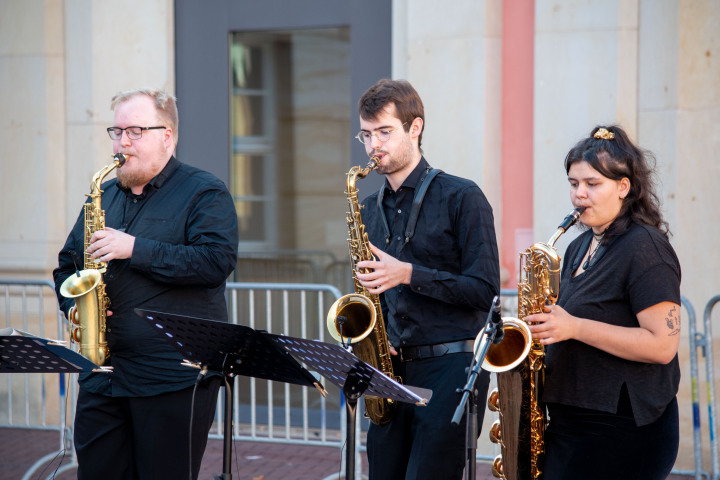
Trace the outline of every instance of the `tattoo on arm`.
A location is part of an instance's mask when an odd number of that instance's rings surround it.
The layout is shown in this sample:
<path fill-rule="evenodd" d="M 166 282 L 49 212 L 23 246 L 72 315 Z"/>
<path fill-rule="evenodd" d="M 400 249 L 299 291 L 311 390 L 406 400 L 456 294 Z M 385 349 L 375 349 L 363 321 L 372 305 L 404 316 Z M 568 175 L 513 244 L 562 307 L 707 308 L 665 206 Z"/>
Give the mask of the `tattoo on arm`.
<path fill-rule="evenodd" d="M 667 326 L 670 331 L 668 335 L 672 336 L 676 335 L 680 333 L 680 317 L 677 306 L 673 306 L 667 315 L 665 319 Z"/>

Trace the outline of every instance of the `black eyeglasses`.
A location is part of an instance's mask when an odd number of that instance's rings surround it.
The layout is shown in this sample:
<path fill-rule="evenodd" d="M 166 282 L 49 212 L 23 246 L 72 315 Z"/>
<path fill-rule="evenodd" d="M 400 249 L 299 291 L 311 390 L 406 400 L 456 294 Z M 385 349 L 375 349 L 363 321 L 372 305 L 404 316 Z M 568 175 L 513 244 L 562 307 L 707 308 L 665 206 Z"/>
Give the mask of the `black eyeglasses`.
<path fill-rule="evenodd" d="M 120 140 L 123 134 L 123 131 L 127 132 L 128 137 L 133 140 L 137 140 L 142 138 L 142 132 L 148 130 L 161 129 L 165 129 L 165 126 L 144 127 L 134 126 L 124 128 L 116 127 L 111 127 L 107 128 L 107 132 L 112 140 Z"/>

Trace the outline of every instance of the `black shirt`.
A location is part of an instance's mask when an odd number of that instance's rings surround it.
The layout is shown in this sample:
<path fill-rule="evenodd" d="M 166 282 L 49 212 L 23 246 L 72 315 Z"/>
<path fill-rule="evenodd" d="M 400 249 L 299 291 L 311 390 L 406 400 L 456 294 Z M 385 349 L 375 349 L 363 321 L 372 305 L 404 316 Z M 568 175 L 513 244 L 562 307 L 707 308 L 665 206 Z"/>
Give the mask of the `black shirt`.
<path fill-rule="evenodd" d="M 362 218 L 371 243 L 396 258 L 413 265 L 411 284 L 397 286 L 380 295 L 391 345 L 402 347 L 433 344 L 475 338 L 485 321 L 494 296 L 500 294 L 499 263 L 492 209 L 481 190 L 474 182 L 442 172 L 432 180 L 422 203 L 413 237 L 406 243 L 405 230 L 412 207 L 414 194 L 421 179 L 430 167 L 424 158 L 395 193 L 386 182 L 382 204 L 391 234 L 387 244 L 382 215 L 377 206 L 378 191 L 363 200 Z"/>
<path fill-rule="evenodd" d="M 115 178 L 104 183 L 101 205 L 105 213 L 105 226 L 122 230 L 135 237 L 132 258 L 109 261 L 104 280 L 112 314 L 107 319 L 107 337 L 110 356 L 106 364 L 115 368 L 112 374 L 82 374 L 80 381 L 84 389 L 92 392 L 115 396 L 147 396 L 181 389 L 194 384 L 198 371 L 180 365 L 182 356 L 152 328 L 134 312 L 135 307 L 227 322 L 227 309 L 224 294 L 226 281 L 236 264 L 238 239 L 237 216 L 231 196 L 224 184 L 211 174 L 181 163 L 173 157 L 162 171 L 146 187 L 140 196 L 120 188 Z M 59 266 L 53 273 L 61 309 L 66 313 L 74 304 L 74 299 L 66 299 L 59 294 L 60 284 L 75 271 L 72 251 L 82 262 L 84 247 L 84 219 L 82 211 L 59 256 Z"/>
<path fill-rule="evenodd" d="M 572 315 L 625 327 L 640 327 L 636 315 L 644 309 L 665 301 L 681 304 L 680 289 L 681 273 L 678 258 L 666 237 L 655 228 L 645 225 L 633 224 L 624 234 L 612 240 L 586 271 L 574 277 L 572 273 L 587 249 L 592 232 L 588 231 L 576 238 L 568 247 L 562 269 L 559 297 L 557 303 Z M 616 413 L 622 385 L 626 384 L 637 426 L 648 424 L 659 418 L 678 391 L 680 372 L 677 354 L 668 365 L 654 364 L 625 360 L 576 340 L 569 340 L 548 346 L 546 359 L 547 365 L 543 401 L 609 412 Z"/>

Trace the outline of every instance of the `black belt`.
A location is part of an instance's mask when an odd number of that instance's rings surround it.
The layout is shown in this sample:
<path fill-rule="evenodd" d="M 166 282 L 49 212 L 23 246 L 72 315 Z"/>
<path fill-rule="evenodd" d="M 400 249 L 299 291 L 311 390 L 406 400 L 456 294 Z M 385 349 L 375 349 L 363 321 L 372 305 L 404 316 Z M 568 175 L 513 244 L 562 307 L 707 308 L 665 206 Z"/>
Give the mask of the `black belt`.
<path fill-rule="evenodd" d="M 398 349 L 401 361 L 406 362 L 416 360 L 443 356 L 449 354 L 474 352 L 474 340 L 470 339 L 452 342 L 429 345 L 402 347 Z"/>

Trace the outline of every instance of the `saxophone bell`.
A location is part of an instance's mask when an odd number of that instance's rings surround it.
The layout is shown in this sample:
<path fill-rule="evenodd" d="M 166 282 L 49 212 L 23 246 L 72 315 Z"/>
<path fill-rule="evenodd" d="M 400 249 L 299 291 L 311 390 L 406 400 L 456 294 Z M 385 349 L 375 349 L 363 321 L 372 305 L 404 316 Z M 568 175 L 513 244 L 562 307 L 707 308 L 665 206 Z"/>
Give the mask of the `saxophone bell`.
<path fill-rule="evenodd" d="M 70 323 L 70 332 L 72 341 L 80 344 L 80 351 L 84 356 L 97 365 L 103 365 L 109 352 L 98 322 L 93 320 L 100 316 L 101 307 L 97 292 L 98 287 L 102 281 L 102 274 L 97 269 L 86 269 L 68 277 L 61 286 L 60 293 L 66 298 L 74 298 L 76 304 L 67 315 Z M 99 338 L 103 341 L 93 341 Z"/>
<path fill-rule="evenodd" d="M 504 334 L 502 341 L 498 344 L 491 343 L 488 348 L 482 367 L 486 371 L 495 373 L 508 371 L 518 366 L 529 354 L 532 342 L 532 336 L 527 324 L 519 319 L 510 317 L 502 317 L 502 326 Z M 484 340 L 478 337 L 475 342 L 475 352 L 483 346 L 478 344 Z"/>
<path fill-rule="evenodd" d="M 347 294 L 335 301 L 328 312 L 327 319 L 327 325 L 329 333 L 333 339 L 344 344 L 350 344 L 353 342 L 359 342 L 363 340 L 373 333 L 377 317 L 376 311 L 373 302 L 364 295 L 356 294 Z"/>

